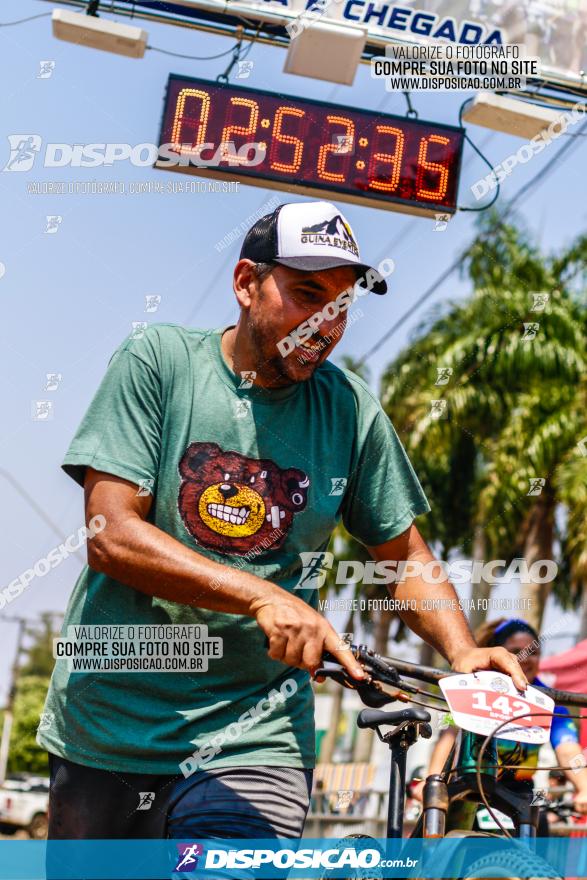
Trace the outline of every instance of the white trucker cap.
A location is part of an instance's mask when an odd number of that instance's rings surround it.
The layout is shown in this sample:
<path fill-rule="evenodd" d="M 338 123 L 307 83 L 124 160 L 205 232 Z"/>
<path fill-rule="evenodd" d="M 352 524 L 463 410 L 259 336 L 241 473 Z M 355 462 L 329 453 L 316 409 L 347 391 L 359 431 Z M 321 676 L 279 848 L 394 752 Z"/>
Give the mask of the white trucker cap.
<path fill-rule="evenodd" d="M 249 259 L 255 262 L 276 262 L 292 268 L 310 272 L 350 265 L 357 270 L 357 283 L 379 294 L 387 293 L 387 284 L 380 272 L 360 260 L 359 248 L 349 223 L 337 207 L 331 203 L 323 201 L 304 203 L 287 203 L 280 205 L 271 213 L 260 218 L 247 232 L 240 253 L 240 259 Z"/>

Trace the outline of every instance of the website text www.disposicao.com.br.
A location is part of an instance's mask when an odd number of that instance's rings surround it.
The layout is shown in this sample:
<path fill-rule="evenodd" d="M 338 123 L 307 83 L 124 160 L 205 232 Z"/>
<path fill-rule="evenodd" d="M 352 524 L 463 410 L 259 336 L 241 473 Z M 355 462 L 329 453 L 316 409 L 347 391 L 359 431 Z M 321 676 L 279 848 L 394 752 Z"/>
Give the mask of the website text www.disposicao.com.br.
<path fill-rule="evenodd" d="M 206 869 L 259 869 L 265 865 L 280 869 L 304 868 L 337 870 L 341 868 L 362 869 L 404 867 L 414 868 L 418 861 L 409 857 L 385 860 L 377 847 L 356 849 L 349 846 L 326 849 L 309 848 L 293 849 L 207 849 L 202 867 Z"/>

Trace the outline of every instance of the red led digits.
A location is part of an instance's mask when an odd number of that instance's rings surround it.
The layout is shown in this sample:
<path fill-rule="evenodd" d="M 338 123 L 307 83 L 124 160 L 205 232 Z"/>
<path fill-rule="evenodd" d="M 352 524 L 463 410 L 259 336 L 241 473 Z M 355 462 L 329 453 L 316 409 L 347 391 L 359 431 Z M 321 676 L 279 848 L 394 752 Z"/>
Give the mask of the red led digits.
<path fill-rule="evenodd" d="M 233 135 L 248 136 L 248 140 L 252 141 L 256 132 L 259 114 L 259 106 L 257 101 L 242 97 L 231 97 L 225 117 L 228 121 L 232 116 L 233 107 L 245 107 L 249 109 L 249 119 L 247 125 L 227 125 L 223 128 L 220 140 L 220 143 L 225 145 L 233 141 Z M 230 154 L 227 146 L 224 159 L 235 158 L 234 153 Z"/>
<path fill-rule="evenodd" d="M 304 146 L 304 142 L 300 139 L 290 134 L 282 134 L 282 126 L 284 117 L 296 117 L 302 119 L 305 115 L 305 111 L 289 106 L 279 106 L 275 114 L 272 135 L 272 139 L 269 156 L 270 156 L 270 168 L 276 171 L 290 174 L 297 173 L 301 165 Z M 290 163 L 281 162 L 278 158 L 281 144 L 290 144 L 294 145 L 294 151 Z"/>
<path fill-rule="evenodd" d="M 326 164 L 330 154 L 333 153 L 339 155 L 346 153 L 347 155 L 345 164 L 348 164 L 348 158 L 353 151 L 346 144 L 354 145 L 354 135 L 355 127 L 353 121 L 346 117 L 328 114 L 325 121 L 330 125 L 332 124 L 343 125 L 346 130 L 344 134 L 333 134 L 332 137 L 339 137 L 343 139 L 342 145 L 340 139 L 338 143 L 332 142 L 323 143 L 320 148 L 317 163 L 317 173 L 320 178 L 327 181 L 338 182 L 344 183 L 346 179 L 345 174 L 326 170 Z"/>
<path fill-rule="evenodd" d="M 205 142 L 206 131 L 210 108 L 210 97 L 209 92 L 191 88 L 183 88 L 178 95 L 171 130 L 170 142 L 178 151 L 187 152 L 184 148 L 182 151 L 182 144 L 191 144 L 192 148 L 197 147 Z M 189 114 L 192 109 L 197 110 L 197 117 Z M 190 130 L 196 132 L 188 136 Z"/>
<path fill-rule="evenodd" d="M 160 141 L 178 151 L 186 144 L 184 153 L 190 155 L 190 163 L 157 162 L 158 167 L 207 176 L 238 179 L 250 185 L 269 186 L 318 198 L 327 198 L 394 210 L 404 210 L 431 216 L 439 209 L 452 213 L 456 210 L 458 180 L 464 136 L 464 129 L 394 115 L 278 94 L 258 89 L 171 75 L 168 84 Z M 257 162 L 245 162 L 220 149 L 218 161 L 204 166 L 194 158 L 203 143 L 212 144 L 215 151 L 221 143 L 233 144 L 236 152 L 247 143 L 266 144 L 266 151 Z"/>
<path fill-rule="evenodd" d="M 428 147 L 430 143 L 448 145 L 451 140 L 447 137 L 433 134 L 426 137 L 422 137 L 420 143 L 418 158 L 418 164 L 416 176 L 416 196 L 422 200 L 435 201 L 443 201 L 448 187 L 449 171 L 445 164 L 428 161 Z M 424 177 L 426 172 L 435 172 L 439 174 L 438 184 L 436 189 L 428 189 L 423 186 Z"/>
<path fill-rule="evenodd" d="M 373 153 L 368 171 L 369 181 L 369 187 L 386 192 L 395 192 L 400 179 L 401 165 L 404 152 L 404 146 L 405 138 L 403 132 L 397 127 L 382 125 L 376 125 L 376 133 L 381 134 L 392 134 L 395 138 L 395 149 L 392 154 L 381 152 Z M 391 169 L 389 179 L 381 178 L 381 172 L 377 170 L 381 163 L 390 163 Z"/>

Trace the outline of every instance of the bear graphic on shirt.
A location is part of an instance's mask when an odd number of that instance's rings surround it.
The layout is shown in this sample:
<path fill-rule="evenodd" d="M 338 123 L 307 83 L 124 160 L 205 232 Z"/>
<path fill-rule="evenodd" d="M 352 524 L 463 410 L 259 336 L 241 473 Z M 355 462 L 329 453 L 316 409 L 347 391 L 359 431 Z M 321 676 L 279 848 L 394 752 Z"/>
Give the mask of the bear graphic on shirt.
<path fill-rule="evenodd" d="M 245 554 L 261 543 L 265 550 L 275 550 L 281 547 L 297 513 L 305 509 L 310 481 L 306 473 L 296 468 L 282 468 L 270 459 L 255 459 L 233 451 L 224 451 L 217 443 L 193 442 L 188 446 L 179 463 L 181 482 L 178 499 L 178 508 L 187 531 L 202 546 L 222 553 Z"/>

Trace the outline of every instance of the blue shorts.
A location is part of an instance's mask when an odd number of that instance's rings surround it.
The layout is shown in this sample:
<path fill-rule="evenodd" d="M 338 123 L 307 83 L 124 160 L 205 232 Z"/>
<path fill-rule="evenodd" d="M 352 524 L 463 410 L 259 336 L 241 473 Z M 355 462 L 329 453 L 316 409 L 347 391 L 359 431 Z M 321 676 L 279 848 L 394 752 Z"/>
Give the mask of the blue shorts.
<path fill-rule="evenodd" d="M 198 771 L 189 777 L 117 772 L 80 765 L 50 754 L 49 839 L 60 840 L 72 839 L 225 838 L 245 839 L 300 838 L 309 805 L 312 782 L 312 770 L 271 766 L 222 768 Z"/>

